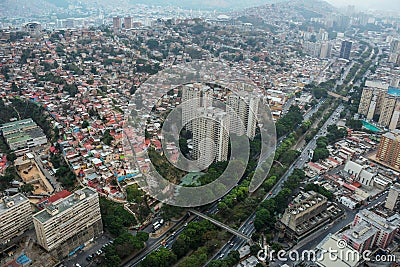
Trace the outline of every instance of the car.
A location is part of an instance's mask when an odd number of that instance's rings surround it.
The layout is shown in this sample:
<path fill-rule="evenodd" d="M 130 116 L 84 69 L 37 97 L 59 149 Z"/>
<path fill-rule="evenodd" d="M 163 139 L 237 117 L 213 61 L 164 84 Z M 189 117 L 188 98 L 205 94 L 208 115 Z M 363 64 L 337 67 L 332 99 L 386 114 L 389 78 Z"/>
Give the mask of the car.
<path fill-rule="evenodd" d="M 91 262 L 93 258 L 90 254 L 87 258 L 86 256 L 86 260 L 90 262 L 90 260 Z"/>
<path fill-rule="evenodd" d="M 187 227 L 188 223 L 186 223 L 185 222 L 184 227 Z"/>
<path fill-rule="evenodd" d="M 250 221 L 249 224 L 253 224 L 253 221 Z"/>
<path fill-rule="evenodd" d="M 326 226 L 325 225 L 324 230 L 326 230 L 330 227 L 328 226 Z"/>
<path fill-rule="evenodd" d="M 76 263 L 75 265 L 76 267 L 80 267 L 82 266 L 78 263 Z"/>
<path fill-rule="evenodd" d="M 223 253 L 218 257 L 223 258 L 225 254 Z"/>
<path fill-rule="evenodd" d="M 234 242 L 233 241 L 228 245 L 231 247 L 235 246 L 234 245 Z"/>

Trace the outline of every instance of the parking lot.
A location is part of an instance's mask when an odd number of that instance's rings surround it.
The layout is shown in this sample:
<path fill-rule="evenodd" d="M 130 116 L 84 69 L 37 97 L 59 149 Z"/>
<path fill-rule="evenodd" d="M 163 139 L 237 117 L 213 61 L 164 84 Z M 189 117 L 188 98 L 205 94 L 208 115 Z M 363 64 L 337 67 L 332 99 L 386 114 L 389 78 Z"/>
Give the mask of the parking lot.
<path fill-rule="evenodd" d="M 68 267 L 79 266 L 96 266 L 96 259 L 99 259 L 100 250 L 102 250 L 103 246 L 110 243 L 110 241 L 112 242 L 110 238 L 103 235 L 97 239 L 92 243 L 91 243 L 75 254 L 68 259 L 64 261 L 64 266 Z M 88 260 L 89 258 L 90 256 L 90 260 Z"/>

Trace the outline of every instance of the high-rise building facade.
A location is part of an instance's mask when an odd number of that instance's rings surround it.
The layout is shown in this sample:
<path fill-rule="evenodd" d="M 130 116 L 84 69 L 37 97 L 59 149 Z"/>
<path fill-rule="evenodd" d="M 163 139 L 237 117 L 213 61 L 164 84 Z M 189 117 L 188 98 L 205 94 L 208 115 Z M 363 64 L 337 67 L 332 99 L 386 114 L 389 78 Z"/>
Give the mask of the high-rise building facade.
<path fill-rule="evenodd" d="M 182 124 L 188 130 L 192 132 L 193 138 L 193 150 L 192 154 L 193 158 L 197 159 L 202 167 L 207 166 L 214 161 L 227 161 L 229 142 L 229 134 L 234 133 L 240 136 L 245 135 L 251 139 L 254 138 L 257 125 L 257 116 L 260 100 L 257 96 L 250 94 L 240 96 L 233 93 L 228 93 L 226 97 L 223 89 L 214 89 L 207 85 L 199 83 L 195 83 L 182 86 Z M 213 101 L 214 94 L 218 96 L 219 101 Z M 225 100 L 226 108 L 221 105 Z"/>
<path fill-rule="evenodd" d="M 113 17 L 113 29 L 116 30 L 120 29 L 121 27 L 121 18 L 119 17 Z"/>
<path fill-rule="evenodd" d="M 396 184 L 392 185 L 387 196 L 385 204 L 385 208 L 392 210 L 392 211 L 397 210 L 400 208 L 399 206 L 400 194 L 400 184 L 398 183 L 394 183 Z"/>
<path fill-rule="evenodd" d="M 200 83 L 191 84 L 183 85 L 182 90 L 182 125 L 186 127 L 187 130 L 192 130 L 192 126 L 193 122 L 192 120 L 198 116 L 198 112 L 200 108 L 207 108 L 212 106 L 213 98 L 212 94 L 212 90 L 210 90 L 210 87 Z"/>
<path fill-rule="evenodd" d="M 257 125 L 257 115 L 260 99 L 253 95 L 240 96 L 232 93 L 228 96 L 227 100 L 227 104 L 230 108 L 227 108 L 227 113 L 230 114 L 230 109 L 236 113 L 235 115 L 230 115 L 230 128 L 231 132 L 240 135 L 245 135 L 251 139 L 255 138 L 254 137 Z"/>
<path fill-rule="evenodd" d="M 192 156 L 199 161 L 200 168 L 205 168 L 214 161 L 226 161 L 228 156 L 229 134 L 229 126 L 230 122 L 229 117 L 226 112 L 219 110 L 219 111 L 212 107 L 207 108 L 209 109 L 201 108 L 198 111 L 198 117 L 193 120 L 193 127 L 192 131 L 193 137 L 193 151 Z"/>
<path fill-rule="evenodd" d="M 400 40 L 394 40 L 391 42 L 389 55 L 388 62 L 391 63 L 400 64 Z"/>
<path fill-rule="evenodd" d="M 6 243 L 10 239 L 19 235 L 29 229 L 32 224 L 32 212 L 29 200 L 22 194 L 18 194 L 13 196 L 3 198 L 0 204 L 0 245 Z"/>
<path fill-rule="evenodd" d="M 376 156 L 376 159 L 398 170 L 400 170 L 400 130 L 396 129 L 392 131 L 384 134 L 381 139 Z"/>
<path fill-rule="evenodd" d="M 124 20 L 124 28 L 127 29 L 132 29 L 132 17 L 125 17 Z"/>
<path fill-rule="evenodd" d="M 373 120 L 375 117 L 377 121 L 381 126 L 386 127 L 392 130 L 396 129 L 400 124 L 400 99 L 397 95 L 389 93 L 389 85 L 377 82 L 373 82 L 367 81 L 366 86 L 363 90 L 358 110 L 358 113 L 365 116 L 369 120 Z"/>
<path fill-rule="evenodd" d="M 87 187 L 76 191 L 72 194 L 49 205 L 43 210 L 37 213 L 33 216 L 33 220 L 36 232 L 38 242 L 45 250 L 50 252 L 56 257 L 60 259 L 65 257 L 72 251 L 81 246 L 90 240 L 101 235 L 103 231 L 102 221 L 101 218 L 98 193 L 92 188 Z"/>
<path fill-rule="evenodd" d="M 333 217 L 339 216 L 339 209 L 334 206 L 329 204 L 326 197 L 313 191 L 300 193 L 293 201 L 292 204 L 285 211 L 281 218 L 276 225 L 277 229 L 284 232 L 290 239 L 296 239 L 298 240 L 303 238 L 323 225 Z"/>
<path fill-rule="evenodd" d="M 350 59 L 351 52 L 352 46 L 352 42 L 348 41 L 342 41 L 340 53 L 340 58 L 349 59 Z"/>
<path fill-rule="evenodd" d="M 305 53 L 311 56 L 321 58 L 330 58 L 331 54 L 331 50 L 332 46 L 330 42 L 327 41 L 311 42 L 308 41 L 303 44 L 303 49 Z"/>

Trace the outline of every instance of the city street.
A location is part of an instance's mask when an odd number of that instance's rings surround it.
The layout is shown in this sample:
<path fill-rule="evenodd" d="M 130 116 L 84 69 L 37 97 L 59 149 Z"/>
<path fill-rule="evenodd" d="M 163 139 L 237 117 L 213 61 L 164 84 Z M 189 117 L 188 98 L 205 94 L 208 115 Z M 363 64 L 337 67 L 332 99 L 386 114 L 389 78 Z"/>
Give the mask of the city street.
<path fill-rule="evenodd" d="M 267 199 L 276 196 L 282 188 L 283 183 L 285 182 L 292 173 L 295 168 L 303 168 L 305 164 L 309 159 L 308 154 L 310 150 L 314 150 L 316 147 L 316 142 L 317 136 L 323 136 L 327 131 L 328 126 L 336 123 L 338 119 L 336 114 L 341 112 L 344 108 L 343 105 L 339 105 L 337 108 L 328 119 L 321 128 L 316 135 L 316 138 L 313 138 L 304 148 L 300 155 L 297 159 L 290 167 L 286 173 L 275 185 L 271 191 L 272 193 L 271 195 L 267 195 L 265 199 Z M 221 254 L 224 257 L 229 254 L 230 251 L 236 250 L 244 245 L 247 242 L 237 237 L 232 237 L 231 241 L 223 246 L 220 250 L 211 260 L 215 260 L 221 258 Z M 251 234 L 255 232 L 255 229 L 253 223 L 255 216 L 255 211 L 244 223 L 239 229 L 241 231 L 247 235 L 251 236 Z"/>

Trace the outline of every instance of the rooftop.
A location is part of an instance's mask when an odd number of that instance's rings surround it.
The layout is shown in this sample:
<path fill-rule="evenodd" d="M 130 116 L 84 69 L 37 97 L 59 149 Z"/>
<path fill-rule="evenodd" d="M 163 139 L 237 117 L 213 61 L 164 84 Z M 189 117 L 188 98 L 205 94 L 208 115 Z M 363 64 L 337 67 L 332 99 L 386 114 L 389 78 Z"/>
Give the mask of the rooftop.
<path fill-rule="evenodd" d="M 7 211 L 9 209 L 14 206 L 17 206 L 26 201 L 29 201 L 24 195 L 20 194 L 16 194 L 16 195 L 8 197 L 3 198 L 3 202 L 1 203 L 0 204 L 0 214 Z M 11 203 L 14 202 L 14 203 L 11 207 Z M 8 203 L 10 203 L 10 206 L 7 206 Z"/>
<path fill-rule="evenodd" d="M 368 239 L 376 234 L 378 230 L 367 223 L 365 222 L 361 222 L 350 229 L 346 230 L 343 234 L 350 238 L 351 240 L 355 241 L 359 244 L 360 244 L 364 242 Z"/>
<path fill-rule="evenodd" d="M 7 126 L 3 125 L 2 124 L 1 128 L 4 134 L 5 133 L 12 132 L 12 131 L 27 127 L 34 126 L 36 126 L 36 123 L 32 121 L 22 124 L 15 124 Z"/>
<path fill-rule="evenodd" d="M 344 256 L 347 255 L 357 255 L 355 250 L 348 245 L 343 248 L 337 245 L 342 243 L 338 241 L 342 240 L 337 236 L 330 233 L 321 243 L 317 245 L 317 249 L 324 255 L 317 255 L 318 261 L 318 266 L 335 267 L 353 267 L 357 266 L 358 260 L 355 260 L 355 257 L 350 257 L 350 259 L 345 259 Z M 344 253 L 336 253 L 333 256 L 333 251 L 339 251 Z"/>
<path fill-rule="evenodd" d="M 365 221 L 372 224 L 375 227 L 383 231 L 392 231 L 396 229 L 397 227 L 397 222 L 396 224 L 388 220 L 369 210 L 365 209 L 360 211 L 360 212 L 356 215 L 360 217 Z"/>
<path fill-rule="evenodd" d="M 34 121 L 30 118 L 22 120 L 6 123 L 2 124 L 1 127 L 2 128 L 10 127 L 18 124 L 23 124 L 32 122 Z"/>
<path fill-rule="evenodd" d="M 43 223 L 50 219 L 52 216 L 60 214 L 77 204 L 81 203 L 84 199 L 92 196 L 98 193 L 95 190 L 88 187 L 84 188 L 76 191 L 72 194 L 65 198 L 61 198 L 60 200 L 53 203 L 48 206 L 43 210 L 35 214 L 33 217 Z M 82 198 L 82 193 L 86 196 Z"/>

